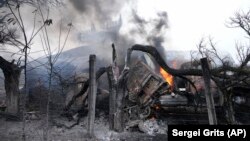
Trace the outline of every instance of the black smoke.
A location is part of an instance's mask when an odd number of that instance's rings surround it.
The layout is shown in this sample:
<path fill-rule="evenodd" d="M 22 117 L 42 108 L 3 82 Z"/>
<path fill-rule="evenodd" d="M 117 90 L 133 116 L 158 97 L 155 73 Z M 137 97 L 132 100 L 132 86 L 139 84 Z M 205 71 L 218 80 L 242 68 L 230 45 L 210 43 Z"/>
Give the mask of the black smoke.
<path fill-rule="evenodd" d="M 70 2 L 74 7 L 80 14 L 88 15 L 88 17 L 92 17 L 92 20 L 95 20 L 100 23 L 103 22 L 110 20 L 112 19 L 110 18 L 118 14 L 126 1 L 124 0 L 70 0 Z"/>
<path fill-rule="evenodd" d="M 168 23 L 168 17 L 167 12 L 163 11 L 164 12 L 158 12 L 156 17 L 152 19 L 147 20 L 139 16 L 135 9 L 134 11 L 133 9 L 132 14 L 133 18 L 132 18 L 131 22 L 135 24 L 137 26 L 129 32 L 133 35 L 137 34 L 143 38 L 145 38 L 148 44 L 152 45 L 156 47 L 163 47 L 163 45 L 162 45 L 165 41 L 166 40 L 164 36 L 165 36 L 167 31 L 165 30 L 169 28 Z"/>

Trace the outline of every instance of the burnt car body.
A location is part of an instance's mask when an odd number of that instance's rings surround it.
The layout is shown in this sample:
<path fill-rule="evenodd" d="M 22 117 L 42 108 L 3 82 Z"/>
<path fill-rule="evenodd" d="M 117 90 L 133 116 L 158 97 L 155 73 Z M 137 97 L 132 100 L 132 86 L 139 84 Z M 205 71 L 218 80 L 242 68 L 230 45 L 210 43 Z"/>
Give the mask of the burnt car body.
<path fill-rule="evenodd" d="M 154 113 L 156 108 L 167 109 L 170 107 L 183 107 L 192 106 L 195 108 L 202 107 L 206 107 L 206 101 L 204 93 L 204 86 L 202 77 L 187 77 L 193 82 L 197 89 L 196 92 L 191 85 L 187 81 L 177 77 L 174 78 L 174 88 L 172 88 L 160 74 L 156 70 L 151 68 L 145 63 L 141 61 L 135 61 L 131 66 L 129 71 L 127 81 L 127 85 L 126 83 L 128 93 L 125 99 L 126 99 L 125 110 L 127 114 L 127 119 L 144 119 L 149 117 Z M 218 90 L 217 87 L 213 87 L 211 92 L 212 92 L 215 102 L 215 106 L 221 106 L 223 102 L 221 99 L 223 99 L 221 94 Z M 214 82 L 211 82 L 211 86 L 215 86 Z"/>
<path fill-rule="evenodd" d="M 141 61 L 137 61 L 132 65 L 131 66 L 129 73 L 128 72 L 127 85 L 126 83 L 128 94 L 126 95 L 125 102 L 125 111 L 126 119 L 129 121 L 148 118 L 152 113 L 156 106 L 157 107 L 161 107 L 182 106 L 186 106 L 191 103 L 193 103 L 192 99 L 189 98 L 189 94 L 185 92 L 177 91 L 173 92 L 170 86 L 161 76 L 151 69 L 151 68 Z"/>

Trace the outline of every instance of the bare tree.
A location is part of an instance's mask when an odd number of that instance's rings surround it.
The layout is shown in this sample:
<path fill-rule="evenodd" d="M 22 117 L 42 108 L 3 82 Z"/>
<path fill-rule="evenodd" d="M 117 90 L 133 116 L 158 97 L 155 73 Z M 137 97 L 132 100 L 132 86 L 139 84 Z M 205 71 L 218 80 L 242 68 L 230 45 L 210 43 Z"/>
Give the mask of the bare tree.
<path fill-rule="evenodd" d="M 23 58 L 24 56 L 23 63 L 19 62 L 19 65 L 22 64 L 22 68 L 24 68 L 25 84 L 24 83 L 25 93 L 27 93 L 27 83 L 26 85 L 27 79 L 27 72 L 28 54 L 31 47 L 32 42 L 35 37 L 41 30 L 46 25 L 45 23 L 38 27 L 36 27 L 36 23 L 37 11 L 33 11 L 32 15 L 33 15 L 32 19 L 34 24 L 32 28 L 32 32 L 30 36 L 27 35 L 26 26 L 23 19 L 22 11 L 22 7 L 26 5 L 28 1 L 16 1 L 6 0 L 5 2 L 5 6 L 2 7 L 3 9 L 2 13 L 4 13 L 4 15 L 1 21 L 1 27 L 0 36 L 1 42 L 2 44 L 6 44 L 9 46 L 13 46 L 17 48 L 18 52 L 12 54 L 21 54 L 21 58 L 18 60 L 20 61 L 23 55 Z M 25 104 L 25 99 L 23 104 L 24 106 Z M 35 9 L 35 7 L 31 6 Z M 16 83 L 19 82 L 18 80 Z"/>
<path fill-rule="evenodd" d="M 26 97 L 28 92 L 27 79 L 27 68 L 29 55 L 34 38 L 47 26 L 53 23 L 51 19 L 44 19 L 41 9 L 39 11 L 40 1 L 38 0 L 5 0 L 3 3 L 1 10 L 4 15 L 1 19 L 0 34 L 0 43 L 5 44 L 16 47 L 18 50 L 18 52 L 12 54 L 20 54 L 24 58 L 22 64 L 20 62 L 21 58 L 19 58 L 18 65 L 15 65 L 14 62 L 9 63 L 1 57 L 1 62 L 0 67 L 3 71 L 5 75 L 5 84 L 7 99 L 8 106 L 8 110 L 13 110 L 13 112 L 19 111 L 19 82 L 21 71 L 24 68 L 24 97 L 22 100 L 22 114 L 20 114 L 23 118 L 23 125 L 22 129 L 23 133 L 23 139 L 25 140 L 26 135 L 25 134 L 25 118 L 24 120 L 26 110 L 25 105 L 26 107 Z M 29 14 L 33 15 L 30 17 L 30 21 L 33 21 L 33 25 L 31 28 L 27 26 L 24 20 L 24 16 L 22 12 L 23 8 L 29 6 L 35 10 Z M 43 23 L 38 24 L 39 16 L 43 19 Z M 28 27 L 32 31 L 31 34 L 28 34 L 27 31 Z M 10 70 L 6 71 L 7 67 Z M 20 63 L 22 66 L 19 68 Z M 18 109 L 13 109 L 13 107 L 16 108 Z"/>
<path fill-rule="evenodd" d="M 48 62 L 46 67 L 48 71 L 49 76 L 48 79 L 48 91 L 46 109 L 46 125 L 44 129 L 44 140 L 49 140 L 48 129 L 49 131 L 49 125 L 50 107 L 50 103 L 51 99 L 50 98 L 52 90 L 52 85 L 53 73 L 54 75 L 56 71 L 55 70 L 54 65 L 62 52 L 64 49 L 70 32 L 72 27 L 72 23 L 69 23 L 68 26 L 69 27 L 67 33 L 66 32 L 66 37 L 62 45 L 61 42 L 61 26 L 60 28 L 59 39 L 58 48 L 55 49 L 57 50 L 55 54 L 53 54 L 52 48 L 50 44 L 49 37 L 49 35 L 47 27 L 45 26 L 42 31 L 42 35 L 40 37 L 43 45 L 43 49 L 45 54 L 48 59 Z M 47 10 L 47 14 L 46 16 L 44 15 L 40 6 L 39 4 L 38 9 L 38 10 L 40 13 L 43 23 L 47 25 L 48 27 L 51 23 L 52 25 L 52 19 L 49 19 L 49 9 Z M 62 22 L 61 25 L 62 27 Z"/>

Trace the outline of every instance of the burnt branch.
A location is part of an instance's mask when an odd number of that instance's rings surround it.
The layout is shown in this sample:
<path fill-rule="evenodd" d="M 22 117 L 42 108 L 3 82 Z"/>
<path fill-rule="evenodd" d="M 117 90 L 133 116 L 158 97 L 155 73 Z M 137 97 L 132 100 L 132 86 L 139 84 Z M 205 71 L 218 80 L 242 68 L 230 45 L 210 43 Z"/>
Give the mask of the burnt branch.
<path fill-rule="evenodd" d="M 112 60 L 114 64 L 116 64 L 117 56 L 117 54 L 116 49 L 114 43 L 112 43 Z"/>
<path fill-rule="evenodd" d="M 246 66 L 250 60 L 250 50 L 246 57 L 244 61 L 242 63 L 240 67 L 242 68 Z"/>
<path fill-rule="evenodd" d="M 139 44 L 132 46 L 132 48 L 130 49 L 140 51 L 148 53 L 152 56 L 154 57 L 154 58 L 163 69 L 172 75 L 176 76 L 185 75 L 189 75 L 202 76 L 202 71 L 197 69 L 180 70 L 174 69 L 169 67 L 161 56 L 159 52 L 157 51 L 155 47 L 151 46 L 143 45 L 137 45 Z"/>
<path fill-rule="evenodd" d="M 189 75 L 198 76 L 202 76 L 202 70 L 198 69 L 181 69 L 179 70 L 171 68 L 164 60 L 161 56 L 160 54 L 155 47 L 146 45 L 137 45 L 139 44 L 132 46 L 131 50 L 141 51 L 144 52 L 148 53 L 152 56 L 154 57 L 154 58 L 163 69 L 172 75 L 177 76 L 185 76 Z M 215 76 L 213 77 L 218 77 L 224 79 L 230 79 L 232 78 L 231 76 L 220 74 L 223 72 L 229 71 L 243 74 L 244 75 L 250 75 L 250 70 L 237 68 L 238 67 L 234 67 L 227 65 L 226 65 L 212 69 L 211 70 L 211 75 Z"/>
<path fill-rule="evenodd" d="M 78 94 L 74 95 L 68 104 L 65 106 L 64 111 L 68 111 L 72 105 L 76 100 L 78 98 L 84 94 L 88 89 L 89 88 L 89 84 L 90 80 L 88 79 L 84 84 L 81 90 Z M 96 73 L 96 79 L 98 79 L 106 72 L 106 68 L 104 67 L 100 68 Z"/>

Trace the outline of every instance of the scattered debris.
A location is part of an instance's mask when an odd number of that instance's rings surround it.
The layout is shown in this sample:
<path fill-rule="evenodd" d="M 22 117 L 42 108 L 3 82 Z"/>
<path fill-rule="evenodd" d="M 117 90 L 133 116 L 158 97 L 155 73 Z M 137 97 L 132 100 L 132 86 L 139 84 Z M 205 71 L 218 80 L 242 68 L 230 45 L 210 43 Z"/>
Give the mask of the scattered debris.
<path fill-rule="evenodd" d="M 149 119 L 145 121 L 141 121 L 138 126 L 140 130 L 141 131 L 149 135 L 153 135 L 153 136 L 157 134 L 167 134 L 167 125 L 162 123 L 162 121 L 160 125 L 159 122 L 156 120 L 158 119 L 152 118 L 150 119 Z"/>
<path fill-rule="evenodd" d="M 40 116 L 41 118 L 40 113 L 39 111 L 29 111 L 31 112 L 26 112 L 25 115 L 25 119 L 28 120 L 40 120 L 41 119 Z"/>

